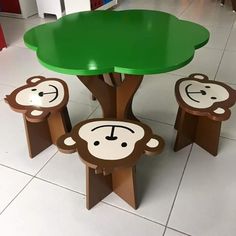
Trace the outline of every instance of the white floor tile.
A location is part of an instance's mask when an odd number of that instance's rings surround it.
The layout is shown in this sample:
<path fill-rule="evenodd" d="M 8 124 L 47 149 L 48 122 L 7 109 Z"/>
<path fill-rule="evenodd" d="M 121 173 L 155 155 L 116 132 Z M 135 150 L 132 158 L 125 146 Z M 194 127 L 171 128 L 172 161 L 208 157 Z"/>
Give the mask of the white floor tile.
<path fill-rule="evenodd" d="M 83 196 L 58 187 L 39 180 L 33 180 L 4 213 L 0 219 L 0 234 L 6 236 L 11 236 L 15 235 L 24 236 L 50 236 L 54 235 L 61 236 L 72 236 L 76 235 L 91 236 L 97 235 L 108 236 L 112 235 L 117 236 L 123 235 L 132 236 L 134 235 L 139 236 L 147 235 L 154 236 L 162 236 L 164 229 L 164 227 L 110 206 L 102 204 L 93 208 L 89 211 L 85 208 L 85 201 Z"/>
<path fill-rule="evenodd" d="M 165 232 L 164 236 L 186 236 L 186 234 L 181 233 L 177 231 L 170 229 L 167 228 L 166 232 Z"/>
<path fill-rule="evenodd" d="M 170 124 L 174 124 L 178 108 L 178 105 L 175 98 L 174 88 L 177 80 L 184 76 L 178 76 L 170 74 L 162 74 L 160 75 L 153 75 L 145 76 L 140 87 L 135 96 L 133 102 L 133 112 L 138 116 Z"/>
<path fill-rule="evenodd" d="M 187 76 L 192 73 L 202 73 L 208 75 L 210 79 L 214 79 L 218 67 L 221 59 L 222 57 L 223 52 L 222 50 L 207 48 L 207 46 L 204 47 L 195 51 L 195 55 L 193 59 L 189 64 L 182 68 L 174 71 L 170 73 L 179 75 L 183 75 Z"/>
<path fill-rule="evenodd" d="M 5 84 L 0 84 L 0 101 L 4 99 L 6 95 L 10 94 L 14 89 L 14 86 L 4 85 Z"/>
<path fill-rule="evenodd" d="M 211 236 L 232 236 L 236 231 L 236 226 L 235 222 L 236 216 L 236 205 L 234 204 L 236 197 L 236 174 L 235 169 L 236 161 L 235 157 L 236 149 L 236 141 L 232 141 L 225 139 L 221 139 L 219 153 L 217 157 L 212 156 L 196 145 L 194 145 L 184 176 L 170 219 L 169 226 L 192 235 Z"/>
<path fill-rule="evenodd" d="M 38 177 L 51 182 L 84 194 L 86 193 L 86 177 L 85 166 L 81 161 L 78 155 L 78 153 L 69 154 L 65 154 L 58 152 L 43 169 L 37 176 Z"/>
<path fill-rule="evenodd" d="M 235 23 L 230 34 L 229 40 L 228 40 L 226 49 L 229 50 L 236 51 L 236 23 Z"/>
<path fill-rule="evenodd" d="M 220 6 L 220 1 L 202 0 L 195 1 L 197 0 L 193 1 L 191 5 L 181 16 L 181 18 L 195 22 L 206 26 L 221 27 L 226 27 L 231 28 L 236 18 L 235 14 L 232 11 L 232 7 L 227 4 L 223 7 Z"/>
<path fill-rule="evenodd" d="M 2 137 L 0 143 L 0 163 L 5 165 L 22 171 L 28 173 L 32 175 L 36 174 L 51 157 L 57 152 L 57 148 L 53 145 L 38 155 L 33 159 L 29 158 L 27 143 L 25 134 L 24 125 L 22 114 L 12 111 L 8 105 L 4 101 L 0 101 L 0 109 L 1 113 L 0 120 L 0 128 Z"/>
<path fill-rule="evenodd" d="M 216 80 L 233 84 L 236 84 L 236 68 L 235 64 L 236 58 L 236 51 L 228 51 L 228 50 L 224 52 L 223 58 L 220 65 L 219 70 L 216 77 Z"/>
<path fill-rule="evenodd" d="M 13 47 L 9 47 L 5 50 L 1 51 L 0 56 L 0 63 L 1 79 L 1 83 L 5 83 L 4 84 L 17 86 L 26 84 L 25 83 L 25 82 L 29 77 L 41 74 L 44 69 L 39 63 L 37 60 L 35 52 L 26 48 Z"/>
<path fill-rule="evenodd" d="M 4 167 L 0 165 L 0 213 L 4 210 L 4 209 L 14 198 L 23 188 L 30 180 L 32 177 L 14 170 Z M 0 220 L 1 222 L 1 218 Z"/>
<path fill-rule="evenodd" d="M 230 31 L 231 29 L 227 27 L 207 27 L 210 33 L 210 37 L 209 41 L 205 47 L 210 48 L 219 49 L 224 50 L 226 46 L 226 44 L 230 34 Z"/>

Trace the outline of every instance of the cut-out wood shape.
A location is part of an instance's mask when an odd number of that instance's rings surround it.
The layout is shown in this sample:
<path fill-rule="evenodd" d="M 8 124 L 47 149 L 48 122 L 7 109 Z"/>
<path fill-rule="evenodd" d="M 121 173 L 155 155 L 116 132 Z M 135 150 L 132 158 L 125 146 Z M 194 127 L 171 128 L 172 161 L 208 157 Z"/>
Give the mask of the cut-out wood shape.
<path fill-rule="evenodd" d="M 229 108 L 235 104 L 236 100 L 236 91 L 229 86 L 221 82 L 215 81 L 210 81 L 207 76 L 203 74 L 196 73 L 189 76 L 189 77 L 178 80 L 175 86 L 175 93 L 179 108 L 175 123 L 175 127 L 177 130 L 177 135 L 174 147 L 174 150 L 177 151 L 186 146 L 194 142 L 206 150 L 213 155 L 216 156 L 218 152 L 218 148 L 221 125 L 222 121 L 229 119 L 231 113 Z"/>
<path fill-rule="evenodd" d="M 71 130 L 71 125 L 66 105 L 67 105 L 69 95 L 67 86 L 65 82 L 59 79 L 53 78 L 46 78 L 42 76 L 34 76 L 27 80 L 25 85 L 14 90 L 10 95 L 6 95 L 5 100 L 14 111 L 22 113 L 24 118 L 26 134 L 27 138 L 30 157 L 32 158 L 52 144 L 56 144 L 57 138 L 63 134 Z"/>
<path fill-rule="evenodd" d="M 161 137 L 154 135 L 149 127 L 139 122 L 126 120 L 104 119 L 94 119 L 90 120 L 87 120 L 76 125 L 71 132 L 64 135 L 59 138 L 57 144 L 59 150 L 65 153 L 72 153 L 77 151 L 81 159 L 86 165 L 86 193 L 87 208 L 90 209 L 105 197 L 113 191 L 134 208 L 137 209 L 136 188 L 135 167 L 138 160 L 142 154 L 152 155 L 160 153 L 164 146 L 164 142 Z"/>

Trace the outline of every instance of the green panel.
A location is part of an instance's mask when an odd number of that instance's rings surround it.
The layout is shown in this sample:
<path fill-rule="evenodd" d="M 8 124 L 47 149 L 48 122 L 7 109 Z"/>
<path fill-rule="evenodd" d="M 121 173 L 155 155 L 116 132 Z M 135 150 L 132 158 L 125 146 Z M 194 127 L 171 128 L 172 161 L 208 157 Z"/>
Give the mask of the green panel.
<path fill-rule="evenodd" d="M 94 75 L 113 72 L 132 74 L 152 74 L 170 71 L 182 67 L 191 61 L 194 55 L 195 49 L 201 47 L 207 43 L 209 38 L 209 33 L 207 29 L 195 23 L 179 20 L 175 16 L 159 11 L 137 10 L 127 10 L 125 11 L 97 11 L 83 12 L 67 15 L 54 22 L 41 25 L 33 28 L 25 33 L 24 40 L 26 45 L 37 52 L 37 57 L 42 64 L 49 69 L 66 74 L 85 75 Z"/>

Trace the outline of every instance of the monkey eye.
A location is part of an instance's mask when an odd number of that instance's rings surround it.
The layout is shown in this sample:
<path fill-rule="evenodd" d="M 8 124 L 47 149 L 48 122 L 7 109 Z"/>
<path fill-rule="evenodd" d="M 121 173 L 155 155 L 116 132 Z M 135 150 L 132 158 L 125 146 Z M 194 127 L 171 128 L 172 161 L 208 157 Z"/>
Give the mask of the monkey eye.
<path fill-rule="evenodd" d="M 215 97 L 211 97 L 212 100 L 218 99 Z"/>
<path fill-rule="evenodd" d="M 94 146 L 97 146 L 101 143 L 99 141 L 95 141 L 94 144 Z"/>
<path fill-rule="evenodd" d="M 36 91 L 38 89 L 31 89 L 31 91 Z"/>
<path fill-rule="evenodd" d="M 210 88 L 210 86 L 205 86 L 205 88 Z"/>
<path fill-rule="evenodd" d="M 124 141 L 121 145 L 122 147 L 126 147 L 127 145 L 126 141 L 125 143 Z"/>

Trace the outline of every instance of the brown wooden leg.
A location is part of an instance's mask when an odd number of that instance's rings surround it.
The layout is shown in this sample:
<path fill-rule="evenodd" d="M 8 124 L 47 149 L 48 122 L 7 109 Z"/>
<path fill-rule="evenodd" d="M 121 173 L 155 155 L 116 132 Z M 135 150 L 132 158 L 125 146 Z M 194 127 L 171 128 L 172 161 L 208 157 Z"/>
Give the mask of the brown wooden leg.
<path fill-rule="evenodd" d="M 138 207 L 136 195 L 136 170 L 135 165 L 134 167 L 124 168 L 119 168 L 114 170 L 112 174 L 113 190 L 113 191 L 131 206 L 135 209 Z"/>
<path fill-rule="evenodd" d="M 87 209 L 91 209 L 94 206 L 104 198 L 112 192 L 112 178 L 111 174 L 109 175 L 104 176 L 103 174 L 95 174 L 95 170 L 86 166 L 86 205 Z"/>
<path fill-rule="evenodd" d="M 131 108 L 132 104 L 132 100 L 134 95 L 142 81 L 143 76 L 133 75 L 125 75 L 125 79 L 121 84 L 115 81 L 115 87 L 109 85 L 103 80 L 99 79 L 99 76 L 78 76 L 82 83 L 92 92 L 99 102 L 102 108 L 103 112 L 103 116 L 108 118 L 121 118 L 119 119 L 128 118 L 134 116 Z M 116 81 L 122 81 L 118 77 L 118 75 L 115 76 L 117 77 Z"/>
<path fill-rule="evenodd" d="M 175 122 L 174 127 L 177 131 L 178 130 L 180 119 L 180 118 L 182 111 L 181 107 L 179 107 L 178 110 Z"/>
<path fill-rule="evenodd" d="M 29 154 L 31 158 L 35 157 L 35 156 L 48 147 L 52 144 L 52 142 L 48 125 L 47 120 L 40 122 L 34 123 L 27 121 L 25 116 L 23 116 L 24 120 L 26 134 L 28 146 Z"/>
<path fill-rule="evenodd" d="M 143 75 L 125 75 L 125 78 L 120 86 L 117 87 L 116 99 L 116 116 L 118 119 L 122 119 L 129 118 L 129 116 L 133 117 L 137 120 L 133 114 L 132 109 L 132 101 L 135 93 L 139 87 L 143 79 Z"/>
<path fill-rule="evenodd" d="M 233 11 L 236 11 L 236 0 L 231 0 L 233 9 Z"/>
<path fill-rule="evenodd" d="M 51 114 L 50 115 L 48 118 L 48 123 L 51 135 L 51 137 L 53 144 L 56 144 L 57 139 L 62 135 L 71 130 L 71 125 L 69 117 L 67 108 L 65 107 L 62 111 Z"/>
<path fill-rule="evenodd" d="M 204 149 L 213 155 L 216 156 L 218 152 L 218 147 L 220 134 L 221 126 L 221 122 L 219 121 L 210 120 L 209 118 L 205 117 L 199 117 L 198 126 L 196 132 L 195 142 Z"/>
<path fill-rule="evenodd" d="M 195 132 L 197 128 L 198 121 L 198 117 L 190 114 L 182 110 L 181 109 L 181 114 L 178 116 L 180 117 L 178 121 L 178 127 L 176 139 L 174 147 L 174 151 L 177 151 L 181 149 L 194 142 L 195 138 Z"/>

